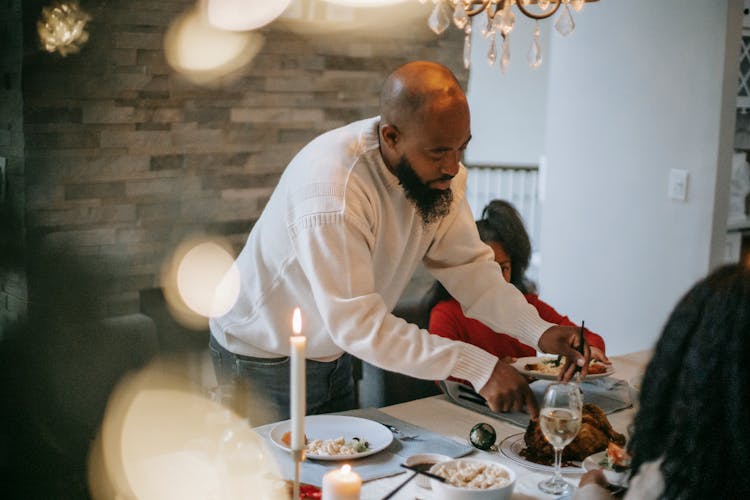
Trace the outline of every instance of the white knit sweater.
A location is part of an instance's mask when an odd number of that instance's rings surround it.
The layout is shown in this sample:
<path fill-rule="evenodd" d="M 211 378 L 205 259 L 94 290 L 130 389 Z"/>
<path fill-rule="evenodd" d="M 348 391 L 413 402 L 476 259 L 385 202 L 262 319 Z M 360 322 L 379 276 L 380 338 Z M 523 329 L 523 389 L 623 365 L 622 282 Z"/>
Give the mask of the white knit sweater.
<path fill-rule="evenodd" d="M 448 215 L 438 222 L 425 226 L 413 203 L 407 199 L 395 176 L 388 170 L 380 154 L 377 129 L 378 117 L 357 122 L 321 135 L 301 150 L 289 164 L 236 262 L 242 279 L 239 300 L 226 315 L 210 319 L 211 334 L 227 349 L 238 354 L 261 357 L 288 356 L 293 307 L 301 307 L 308 358 L 325 361 L 335 359 L 345 351 L 376 366 L 424 379 L 442 379 L 452 376 L 465 379 L 482 389 L 498 359 L 477 347 L 430 334 L 390 314 L 420 261 L 462 305 L 465 313 L 488 324 L 491 328 L 517 336 L 521 341 L 536 347 L 541 334 L 553 324 L 543 321 L 515 287 L 505 282 L 490 248 L 480 241 L 465 195 L 466 171 L 463 167 L 451 183 L 455 199 Z"/>

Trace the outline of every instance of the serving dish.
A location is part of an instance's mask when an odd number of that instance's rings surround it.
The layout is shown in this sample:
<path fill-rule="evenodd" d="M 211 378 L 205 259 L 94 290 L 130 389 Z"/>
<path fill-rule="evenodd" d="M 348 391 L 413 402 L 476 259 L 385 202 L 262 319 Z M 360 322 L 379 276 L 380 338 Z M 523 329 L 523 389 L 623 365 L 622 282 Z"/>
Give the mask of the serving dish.
<path fill-rule="evenodd" d="M 554 473 L 554 466 L 541 464 L 528 460 L 521 455 L 521 452 L 526 446 L 524 439 L 524 433 L 522 432 L 507 437 L 500 442 L 499 447 L 499 451 L 505 456 L 516 463 L 525 467 L 536 470 L 545 472 Z M 563 474 L 582 474 L 585 472 L 578 462 L 573 462 L 572 465 L 563 465 L 561 470 Z"/>
<path fill-rule="evenodd" d="M 467 458 L 462 458 L 439 463 L 430 468 L 431 473 L 444 477 L 449 476 L 444 483 L 430 477 L 430 483 L 433 494 L 433 498 L 447 500 L 509 500 L 515 487 L 516 475 L 512 469 L 498 462 L 486 460 Z M 467 470 L 481 471 L 476 475 L 486 478 L 488 474 L 486 468 L 492 469 L 503 483 L 496 486 L 486 487 L 468 487 L 455 485 L 450 478 L 454 473 L 456 477 L 467 477 Z"/>

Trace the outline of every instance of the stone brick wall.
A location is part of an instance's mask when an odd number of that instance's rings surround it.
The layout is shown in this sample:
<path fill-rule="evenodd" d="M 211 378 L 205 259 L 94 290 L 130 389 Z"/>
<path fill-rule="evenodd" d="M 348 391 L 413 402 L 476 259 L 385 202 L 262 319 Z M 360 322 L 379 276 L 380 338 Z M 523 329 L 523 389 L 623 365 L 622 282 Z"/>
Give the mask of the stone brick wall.
<path fill-rule="evenodd" d="M 25 249 L 24 216 L 25 199 L 24 194 L 24 148 L 21 79 L 23 35 L 22 30 L 21 0 L 1 0 L 0 8 L 0 155 L 5 161 L 5 188 L 0 200 L 0 340 L 4 339 L 11 326 L 24 320 L 26 313 L 27 293 L 24 260 Z"/>
<path fill-rule="evenodd" d="M 194 1 L 190 0 L 115 0 L 81 3 L 93 16 L 89 42 L 79 54 L 63 58 L 38 51 L 34 37 L 28 37 L 23 72 L 26 212 L 29 253 L 29 293 L 33 298 L 47 287 L 41 274 L 50 258 L 71 258 L 97 279 L 91 281 L 96 300 L 88 305 L 104 316 L 138 311 L 138 290 L 159 285 L 161 265 L 183 238 L 194 233 L 226 235 L 238 251 L 269 197 L 285 165 L 303 144 L 325 130 L 376 114 L 379 86 L 392 68 L 411 59 L 433 59 L 449 65 L 465 83 L 469 74 L 461 67 L 462 33 L 453 29 L 439 38 L 427 33 L 425 17 L 385 39 L 371 34 L 298 34 L 275 25 L 264 29 L 265 45 L 253 62 L 232 82 L 219 87 L 199 87 L 183 79 L 166 65 L 162 44 L 167 24 Z M 32 25 L 42 4 L 37 0 L 24 5 L 25 22 Z"/>

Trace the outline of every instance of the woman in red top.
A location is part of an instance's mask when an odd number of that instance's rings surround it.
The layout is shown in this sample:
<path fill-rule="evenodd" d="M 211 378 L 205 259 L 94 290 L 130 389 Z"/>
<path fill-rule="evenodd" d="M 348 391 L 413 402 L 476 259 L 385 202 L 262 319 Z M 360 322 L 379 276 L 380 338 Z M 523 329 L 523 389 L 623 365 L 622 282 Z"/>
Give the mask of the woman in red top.
<path fill-rule="evenodd" d="M 530 260 L 531 246 L 529 238 L 519 214 L 511 204 L 503 200 L 493 200 L 484 208 L 481 220 L 477 221 L 480 238 L 491 247 L 495 254 L 495 260 L 501 267 L 504 278 L 518 288 L 524 295 L 528 302 L 536 308 L 541 318 L 552 323 L 562 325 L 577 326 L 566 316 L 560 314 L 533 293 L 529 293 L 525 272 Z M 435 282 L 430 293 L 430 308 L 429 332 L 440 336 L 473 344 L 495 355 L 503 361 L 512 363 L 517 357 L 536 356 L 536 349 L 523 343 L 508 335 L 496 332 L 479 321 L 465 316 L 459 303 L 449 295 L 439 282 Z M 585 328 L 584 335 L 591 348 L 591 357 L 609 363 L 605 353 L 605 346 L 603 338 Z"/>

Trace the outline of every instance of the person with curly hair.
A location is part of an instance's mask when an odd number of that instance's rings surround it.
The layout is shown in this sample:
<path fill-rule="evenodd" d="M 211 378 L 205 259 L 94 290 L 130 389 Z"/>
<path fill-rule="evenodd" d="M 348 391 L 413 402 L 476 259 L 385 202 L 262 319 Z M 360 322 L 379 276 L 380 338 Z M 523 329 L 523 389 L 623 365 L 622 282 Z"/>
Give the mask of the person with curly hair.
<path fill-rule="evenodd" d="M 624 498 L 629 500 L 674 499 L 693 500 L 713 498 L 734 499 L 750 499 L 750 483 L 747 473 L 750 468 L 750 435 L 748 426 L 750 411 L 750 378 L 747 371 L 750 364 L 750 270 L 738 265 L 728 265 L 718 269 L 692 287 L 678 303 L 668 319 L 643 377 L 640 404 L 628 450 L 632 456 L 629 488 Z M 607 484 L 601 469 L 584 474 L 573 499 L 578 500 L 595 500 L 613 498 L 605 488 Z"/>
<path fill-rule="evenodd" d="M 535 307 L 540 316 L 547 321 L 560 325 L 579 327 L 567 317 L 557 312 L 553 307 L 541 300 L 537 294 L 531 292 L 531 286 L 525 275 L 531 257 L 531 244 L 521 216 L 512 204 L 504 200 L 497 199 L 490 202 L 483 210 L 481 219 L 475 222 L 481 240 L 493 250 L 495 260 L 500 266 L 504 279 L 520 290 L 528 302 Z M 536 349 L 504 333 L 497 332 L 479 320 L 467 317 L 463 312 L 460 305 L 437 280 L 428 294 L 429 326 L 430 333 L 450 339 L 463 341 L 479 347 L 495 355 L 506 363 L 512 363 L 516 357 L 536 356 Z M 605 343 L 601 336 L 585 328 L 585 338 L 591 348 L 591 357 L 609 363 L 605 351 Z"/>

